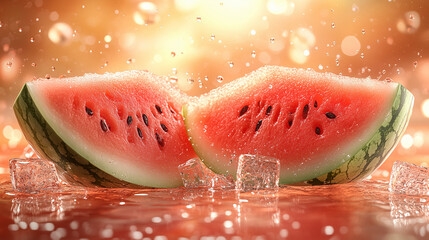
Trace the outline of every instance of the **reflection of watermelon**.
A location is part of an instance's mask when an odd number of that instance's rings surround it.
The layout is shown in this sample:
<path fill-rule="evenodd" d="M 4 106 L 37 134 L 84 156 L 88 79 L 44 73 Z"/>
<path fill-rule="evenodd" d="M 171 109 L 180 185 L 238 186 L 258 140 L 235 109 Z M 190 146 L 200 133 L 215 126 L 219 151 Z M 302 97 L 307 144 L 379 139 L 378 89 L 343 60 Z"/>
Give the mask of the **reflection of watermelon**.
<path fill-rule="evenodd" d="M 188 134 L 196 152 L 205 163 L 216 172 L 235 174 L 238 156 L 244 153 L 267 155 L 281 160 L 281 176 L 280 183 L 285 184 L 306 181 L 310 184 L 342 183 L 366 177 L 384 161 L 397 143 L 409 120 L 413 103 L 413 96 L 402 85 L 366 79 L 358 79 L 318 73 L 311 71 L 274 67 L 265 67 L 245 77 L 219 88 L 200 98 L 198 102 L 187 104 L 183 111 Z"/>
<path fill-rule="evenodd" d="M 187 97 L 169 85 L 166 81 L 146 72 L 134 71 L 119 74 L 89 75 L 75 78 L 33 81 L 26 84 L 15 102 L 14 109 L 19 123 L 27 139 L 41 156 L 54 160 L 63 168 L 81 177 L 79 181 L 85 181 L 104 186 L 121 186 L 126 184 L 118 179 L 135 184 L 154 187 L 172 187 L 181 185 L 181 180 L 177 169 L 178 165 L 195 156 L 186 134 L 180 110 Z"/>

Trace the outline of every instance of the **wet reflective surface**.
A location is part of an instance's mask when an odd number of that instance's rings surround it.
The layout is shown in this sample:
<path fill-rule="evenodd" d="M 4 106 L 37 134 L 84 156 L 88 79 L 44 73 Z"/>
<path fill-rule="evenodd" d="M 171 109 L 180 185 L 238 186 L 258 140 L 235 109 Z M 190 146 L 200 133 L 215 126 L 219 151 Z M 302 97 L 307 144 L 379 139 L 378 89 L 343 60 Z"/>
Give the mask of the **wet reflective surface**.
<path fill-rule="evenodd" d="M 181 188 L 173 189 L 116 189 L 70 188 L 60 193 L 48 193 L 30 194 L 13 192 L 9 175 L 6 171 L 0 175 L 0 232 L 3 239 L 427 239 L 429 235 L 429 197 L 399 195 L 388 193 L 388 180 L 369 180 L 350 184 L 314 187 L 300 187 L 296 186 L 280 187 L 278 194 L 259 192 L 238 193 L 232 190 L 214 191 Z"/>

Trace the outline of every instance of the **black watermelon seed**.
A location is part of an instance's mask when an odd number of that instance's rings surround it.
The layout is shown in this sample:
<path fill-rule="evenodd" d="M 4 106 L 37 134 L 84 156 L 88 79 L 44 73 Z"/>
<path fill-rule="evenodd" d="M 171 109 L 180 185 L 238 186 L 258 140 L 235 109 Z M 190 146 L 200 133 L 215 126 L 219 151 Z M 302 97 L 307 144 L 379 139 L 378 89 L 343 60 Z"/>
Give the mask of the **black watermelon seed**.
<path fill-rule="evenodd" d="M 93 114 L 93 112 L 90 108 L 86 107 L 85 106 L 85 110 L 88 115 L 92 116 Z"/>
<path fill-rule="evenodd" d="M 326 112 L 328 113 L 325 113 L 326 117 L 330 119 L 335 119 L 336 117 L 336 115 L 330 112 Z"/>
<path fill-rule="evenodd" d="M 268 106 L 268 107 L 265 114 L 266 114 L 266 116 L 270 115 L 270 114 L 272 110 L 272 106 Z"/>
<path fill-rule="evenodd" d="M 133 122 L 133 120 L 132 116 L 128 116 L 127 119 L 127 124 L 128 126 L 132 124 L 131 123 Z"/>
<path fill-rule="evenodd" d="M 309 111 L 309 105 L 308 104 L 304 106 L 303 111 L 303 117 L 304 119 L 308 117 L 307 116 Z"/>
<path fill-rule="evenodd" d="M 315 133 L 318 135 L 322 134 L 321 133 L 321 129 L 318 127 L 315 128 Z"/>
<path fill-rule="evenodd" d="M 105 132 L 109 131 L 108 130 L 108 127 L 104 119 L 101 119 L 100 122 L 101 129 Z"/>
<path fill-rule="evenodd" d="M 149 125 L 148 118 L 144 113 L 142 116 L 142 117 L 145 124 L 147 127 Z"/>
<path fill-rule="evenodd" d="M 258 131 L 262 124 L 262 120 L 259 120 L 256 126 L 255 131 L 255 132 Z"/>
<path fill-rule="evenodd" d="M 162 123 L 160 124 L 162 129 L 166 132 L 168 132 L 168 129 L 166 125 Z"/>
<path fill-rule="evenodd" d="M 160 137 L 158 133 L 155 133 L 155 136 L 158 143 L 161 147 L 163 147 L 165 143 L 164 144 L 164 140 Z"/>
<path fill-rule="evenodd" d="M 249 107 L 247 106 L 249 105 L 246 105 L 241 109 L 240 113 L 240 117 L 241 116 L 247 112 Z"/>
<path fill-rule="evenodd" d="M 156 110 L 161 114 L 162 114 L 162 110 L 160 106 L 156 105 L 155 106 Z"/>
<path fill-rule="evenodd" d="M 293 122 L 293 120 L 289 120 L 288 123 L 290 128 L 292 126 Z"/>
<path fill-rule="evenodd" d="M 143 138 L 143 135 L 141 130 L 138 126 L 137 128 L 137 132 L 139 137 L 142 138 Z"/>
<path fill-rule="evenodd" d="M 314 107 L 317 108 L 318 106 L 318 104 L 316 100 L 314 103 Z"/>

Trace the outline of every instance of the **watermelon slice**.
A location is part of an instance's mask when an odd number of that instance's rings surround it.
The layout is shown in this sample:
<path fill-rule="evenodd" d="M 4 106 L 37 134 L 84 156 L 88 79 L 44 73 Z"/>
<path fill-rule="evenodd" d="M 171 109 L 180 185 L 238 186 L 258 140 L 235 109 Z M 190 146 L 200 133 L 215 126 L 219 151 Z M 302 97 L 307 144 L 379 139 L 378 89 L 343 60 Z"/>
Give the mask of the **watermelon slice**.
<path fill-rule="evenodd" d="M 386 159 L 398 142 L 406 127 L 412 110 L 413 96 L 400 84 L 317 73 L 313 71 L 280 67 L 264 67 L 243 78 L 234 81 L 210 92 L 199 99 L 184 106 L 183 113 L 188 135 L 197 154 L 209 168 L 220 174 L 236 174 L 237 161 L 239 154 L 257 154 L 278 158 L 281 163 L 280 184 L 299 183 L 320 184 L 344 183 L 366 177 Z"/>
<path fill-rule="evenodd" d="M 82 183 L 111 187 L 137 185 L 153 187 L 176 187 L 182 184 L 177 166 L 194 157 L 195 154 L 188 140 L 180 110 L 188 97 L 172 86 L 164 79 L 143 71 L 133 71 L 121 73 L 100 75 L 90 74 L 80 77 L 32 81 L 25 84 L 14 105 L 15 114 L 26 138 L 41 156 L 52 160 Z"/>

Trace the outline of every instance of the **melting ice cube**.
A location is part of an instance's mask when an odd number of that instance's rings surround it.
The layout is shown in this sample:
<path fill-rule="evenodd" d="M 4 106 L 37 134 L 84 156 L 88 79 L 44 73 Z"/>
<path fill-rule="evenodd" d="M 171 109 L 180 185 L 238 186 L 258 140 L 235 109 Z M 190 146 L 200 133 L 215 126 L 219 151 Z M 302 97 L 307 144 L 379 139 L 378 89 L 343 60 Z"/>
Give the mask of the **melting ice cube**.
<path fill-rule="evenodd" d="M 217 189 L 227 189 L 234 188 L 234 180 L 229 176 L 225 176 L 216 174 L 209 169 L 197 158 L 194 158 L 189 160 L 185 163 L 178 166 L 183 183 L 186 188 L 208 188 L 212 190 Z"/>
<path fill-rule="evenodd" d="M 56 168 L 53 162 L 43 159 L 39 159 L 31 158 L 29 159 L 11 159 L 9 163 L 11 179 L 14 190 L 22 192 L 31 193 L 46 192 L 58 190 L 60 188 L 61 184 Z"/>
<path fill-rule="evenodd" d="M 236 189 L 241 191 L 264 190 L 278 190 L 279 179 L 280 171 L 280 164 L 279 160 L 274 158 L 263 156 L 244 154 L 245 155 L 240 155 L 239 160 L 237 174 Z"/>
<path fill-rule="evenodd" d="M 396 161 L 393 166 L 389 186 L 389 191 L 395 193 L 411 195 L 429 195 L 429 169 L 424 167 L 419 166 L 406 162 Z"/>

